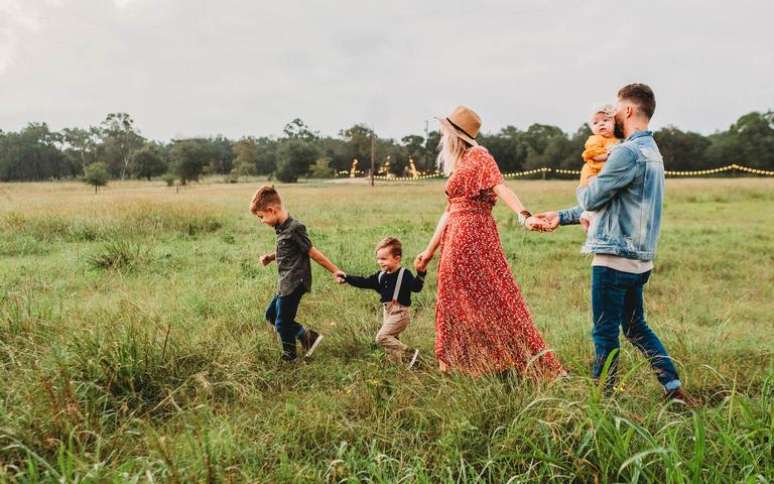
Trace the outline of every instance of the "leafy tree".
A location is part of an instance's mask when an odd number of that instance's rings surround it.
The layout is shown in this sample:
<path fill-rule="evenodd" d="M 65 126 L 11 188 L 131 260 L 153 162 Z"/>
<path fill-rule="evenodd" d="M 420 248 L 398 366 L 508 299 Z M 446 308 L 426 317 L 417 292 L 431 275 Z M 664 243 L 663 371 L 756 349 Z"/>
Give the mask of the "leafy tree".
<path fill-rule="evenodd" d="M 526 146 L 527 156 L 524 165 L 524 169 L 532 169 L 544 167 L 558 167 L 561 159 L 569 155 L 569 148 L 568 139 L 564 132 L 559 128 L 554 126 L 539 124 L 533 124 L 526 131 L 521 134 L 520 138 Z"/>
<path fill-rule="evenodd" d="M 376 150 L 377 159 L 381 162 L 389 161 L 389 172 L 396 175 L 400 176 L 404 175 L 408 167 L 408 153 L 406 149 L 400 145 L 396 143 L 391 139 L 380 139 L 376 144 L 377 149 Z"/>
<path fill-rule="evenodd" d="M 50 131 L 46 123 L 31 123 L 17 133 L 13 132 L 5 133 L 0 137 L 0 181 L 20 180 L 25 181 L 40 180 L 73 176 L 75 170 L 70 161 L 58 147 L 62 139 L 57 133 Z"/>
<path fill-rule="evenodd" d="M 174 186 L 175 180 L 176 180 L 176 176 L 172 173 L 166 172 L 168 173 L 166 173 L 162 175 L 162 179 L 166 184 L 166 186 L 170 187 Z"/>
<path fill-rule="evenodd" d="M 122 180 L 126 178 L 132 153 L 143 146 L 144 140 L 135 127 L 133 118 L 128 113 L 109 113 L 101 124 L 100 129 L 102 137 L 104 156 L 108 161 L 108 167 L 115 174 L 119 174 Z"/>
<path fill-rule="evenodd" d="M 737 153 L 728 155 L 732 161 L 758 168 L 774 169 L 774 111 L 769 111 L 765 113 L 752 112 L 740 117 L 735 124 L 730 127 L 728 134 L 736 138 L 735 146 Z"/>
<path fill-rule="evenodd" d="M 207 139 L 213 154 L 213 158 L 210 162 L 210 168 L 213 173 L 224 174 L 231 172 L 234 166 L 234 162 L 235 154 L 233 150 L 232 143 L 229 139 L 221 135 L 219 135 L 214 138 Z"/>
<path fill-rule="evenodd" d="M 98 193 L 99 187 L 106 186 L 110 177 L 105 163 L 101 162 L 96 162 L 87 166 L 84 175 L 84 182 L 94 187 L 95 193 Z"/>
<path fill-rule="evenodd" d="M 168 165 L 165 159 L 165 155 L 162 147 L 156 144 L 150 143 L 132 154 L 130 162 L 130 169 L 132 174 L 137 177 L 150 179 L 155 176 L 159 176 L 167 172 Z"/>
<path fill-rule="evenodd" d="M 310 142 L 319 139 L 319 133 L 312 131 L 300 118 L 296 118 L 284 126 L 283 132 L 288 139 L 297 139 Z"/>
<path fill-rule="evenodd" d="M 528 147 L 523 138 L 523 132 L 512 126 L 507 126 L 499 132 L 493 135 L 481 135 L 479 142 L 487 148 L 495 159 L 503 172 L 507 172 L 522 171 L 527 155 Z"/>
<path fill-rule="evenodd" d="M 234 162 L 234 169 L 238 175 L 243 176 L 257 174 L 258 152 L 258 147 L 255 138 L 251 137 L 245 137 L 234 144 L 233 149 L 235 155 Z"/>
<path fill-rule="evenodd" d="M 289 183 L 297 182 L 299 176 L 305 175 L 308 171 L 310 166 L 319 156 L 319 151 L 316 145 L 310 142 L 297 139 L 289 139 L 282 142 L 278 149 L 277 155 L 278 159 L 277 163 L 276 176 L 279 181 Z"/>
<path fill-rule="evenodd" d="M 588 124 L 583 123 L 574 134 L 570 137 L 569 144 L 566 149 L 564 157 L 559 161 L 559 165 L 554 168 L 562 168 L 568 170 L 580 170 L 583 166 L 583 151 L 586 147 L 586 142 L 592 134 Z"/>
<path fill-rule="evenodd" d="M 331 159 L 327 157 L 318 158 L 311 166 L 309 173 L 310 177 L 315 178 L 330 178 L 334 176 L 334 170 L 330 167 Z"/>
<path fill-rule="evenodd" d="M 425 142 L 425 164 L 420 167 L 424 170 L 434 171 L 437 167 L 438 146 L 440 142 L 441 136 L 439 131 L 430 131 L 427 136 Z"/>
<path fill-rule="evenodd" d="M 216 156 L 206 139 L 196 138 L 195 139 L 175 140 L 170 150 L 170 156 L 173 170 L 180 180 L 183 185 L 190 181 L 198 181 L 204 167 Z"/>
<path fill-rule="evenodd" d="M 665 169 L 670 170 L 694 170 L 706 168 L 705 155 L 707 149 L 711 143 L 708 138 L 700 134 L 692 132 L 685 132 L 673 126 L 668 126 L 655 132 L 654 136 L 664 160 Z"/>
<path fill-rule="evenodd" d="M 276 169 L 277 165 L 277 151 L 279 142 L 269 137 L 256 138 L 256 173 L 260 175 L 272 174 Z"/>
<path fill-rule="evenodd" d="M 354 153 L 353 151 L 346 141 L 338 138 L 326 137 L 319 140 L 323 155 L 331 160 L 331 167 L 336 171 L 349 171 L 351 167 L 354 157 Z"/>
<path fill-rule="evenodd" d="M 74 161 L 79 164 L 81 173 L 85 173 L 86 166 L 96 160 L 98 145 L 100 137 L 100 132 L 98 128 L 92 127 L 85 129 L 77 128 L 66 128 L 62 130 L 62 139 L 66 145 L 65 153 Z"/>
<path fill-rule="evenodd" d="M 347 129 L 341 130 L 339 134 L 348 146 L 349 151 L 348 156 L 350 164 L 353 159 L 358 159 L 363 169 L 370 167 L 371 157 L 371 136 L 375 135 L 371 129 L 365 125 L 361 124 L 357 124 Z M 376 160 L 381 158 L 377 153 Z"/>
<path fill-rule="evenodd" d="M 401 144 L 405 152 L 405 156 L 409 159 L 413 159 L 417 167 L 425 167 L 428 163 L 427 156 L 428 154 L 424 144 L 425 140 L 422 136 L 414 135 L 409 135 L 401 138 Z"/>

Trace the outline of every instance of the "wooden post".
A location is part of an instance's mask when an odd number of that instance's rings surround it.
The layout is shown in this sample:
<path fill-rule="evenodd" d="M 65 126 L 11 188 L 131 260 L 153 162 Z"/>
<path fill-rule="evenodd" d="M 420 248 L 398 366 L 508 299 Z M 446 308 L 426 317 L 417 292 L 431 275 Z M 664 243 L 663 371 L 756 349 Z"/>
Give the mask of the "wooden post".
<path fill-rule="evenodd" d="M 375 153 L 374 136 L 374 132 L 372 128 L 371 139 L 371 166 L 370 183 L 372 187 L 375 185 L 374 177 L 375 171 Z"/>

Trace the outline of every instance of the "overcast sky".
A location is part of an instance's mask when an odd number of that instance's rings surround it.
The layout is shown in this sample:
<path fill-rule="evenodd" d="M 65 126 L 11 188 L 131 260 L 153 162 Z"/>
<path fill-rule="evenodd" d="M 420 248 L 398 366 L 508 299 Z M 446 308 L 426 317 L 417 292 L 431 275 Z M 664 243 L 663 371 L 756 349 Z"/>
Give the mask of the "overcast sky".
<path fill-rule="evenodd" d="M 774 42 L 771 29 L 774 1 L 649 1 L 645 2 L 420 0 L 363 1 L 135 0 L 0 0 L 0 130 L 17 130 L 30 121 L 46 121 L 54 128 L 97 125 L 108 112 L 130 112 L 144 136 L 164 140 L 174 137 L 222 134 L 231 137 L 279 134 L 284 124 L 297 116 L 324 135 L 361 122 L 373 125 L 380 135 L 394 137 L 423 132 L 426 120 L 464 103 L 481 114 L 485 131 L 495 131 L 509 124 L 525 129 L 532 122 L 551 123 L 571 132 L 586 120 L 593 105 L 614 99 L 618 86 L 635 81 L 651 84 L 658 99 L 654 126 L 673 125 L 705 133 L 726 128 L 745 112 L 774 108 Z"/>

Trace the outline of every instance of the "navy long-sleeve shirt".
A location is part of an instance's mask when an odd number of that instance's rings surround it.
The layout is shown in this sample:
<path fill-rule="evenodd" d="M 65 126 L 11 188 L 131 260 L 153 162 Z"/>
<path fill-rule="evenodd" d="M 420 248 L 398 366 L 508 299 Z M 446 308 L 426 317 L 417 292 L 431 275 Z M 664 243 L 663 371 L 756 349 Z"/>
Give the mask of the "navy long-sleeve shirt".
<path fill-rule="evenodd" d="M 378 272 L 366 277 L 347 275 L 345 279 L 347 283 L 355 287 L 366 289 L 372 289 L 380 293 L 382 303 L 390 303 L 392 299 L 400 270 L 398 269 L 392 273 L 382 272 Z M 411 306 L 411 292 L 420 292 L 423 288 L 426 272 L 418 272 L 415 277 L 407 268 L 404 272 L 403 279 L 398 297 L 398 303 L 404 306 Z"/>

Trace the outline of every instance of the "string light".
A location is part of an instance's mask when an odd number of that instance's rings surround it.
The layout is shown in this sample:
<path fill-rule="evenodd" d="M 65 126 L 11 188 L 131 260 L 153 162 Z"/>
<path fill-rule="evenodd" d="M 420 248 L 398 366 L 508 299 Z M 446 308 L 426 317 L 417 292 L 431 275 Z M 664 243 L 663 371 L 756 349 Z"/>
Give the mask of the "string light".
<path fill-rule="evenodd" d="M 664 172 L 666 176 L 674 177 L 703 176 L 732 171 L 738 171 L 765 176 L 774 176 L 774 171 L 753 168 L 735 164 L 725 166 L 712 169 L 693 171 L 680 171 L 668 170 Z M 514 178 L 552 172 L 557 174 L 568 175 L 580 175 L 581 171 L 577 170 L 543 167 L 525 171 L 508 173 L 503 174 L 504 178 Z M 443 175 L 438 172 L 418 174 L 416 176 L 404 177 L 394 177 L 378 176 L 374 177 L 376 180 L 402 182 L 419 181 L 431 179 L 443 178 Z"/>

